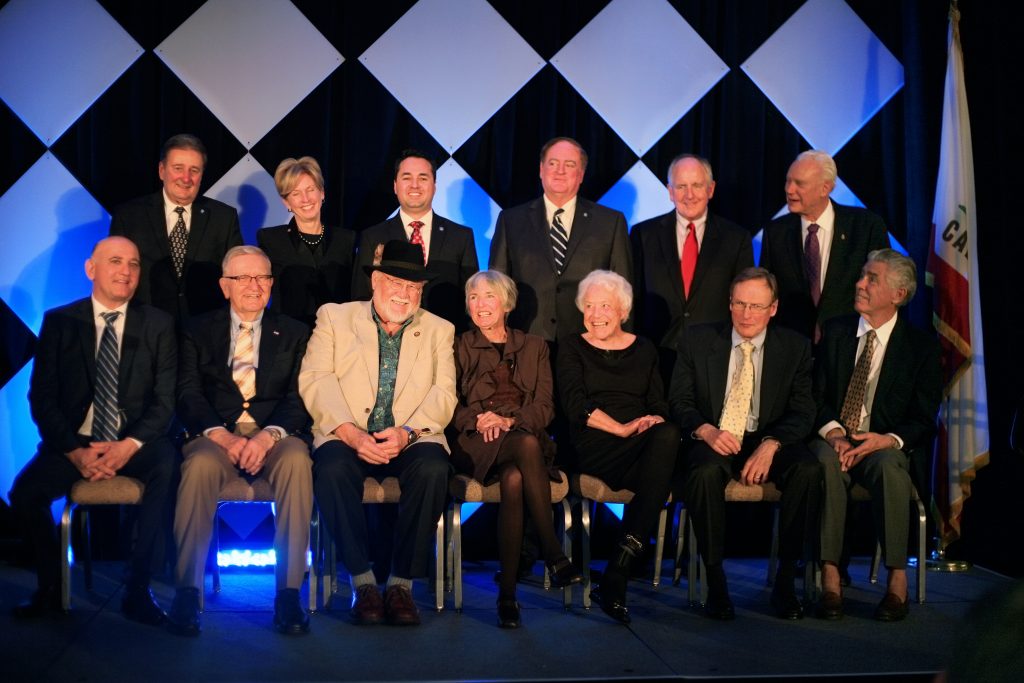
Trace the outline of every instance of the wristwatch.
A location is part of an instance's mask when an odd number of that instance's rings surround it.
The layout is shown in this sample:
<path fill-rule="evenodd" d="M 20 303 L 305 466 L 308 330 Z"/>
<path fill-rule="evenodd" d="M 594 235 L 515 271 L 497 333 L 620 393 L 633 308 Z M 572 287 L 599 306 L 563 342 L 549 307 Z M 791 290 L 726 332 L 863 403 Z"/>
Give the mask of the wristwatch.
<path fill-rule="evenodd" d="M 283 439 L 284 436 L 280 430 L 276 428 L 264 428 L 263 431 L 267 432 L 271 437 L 276 445 L 278 443 Z"/>
<path fill-rule="evenodd" d="M 413 445 L 417 441 L 419 437 L 419 433 L 414 429 L 408 426 L 404 425 L 402 427 L 408 434 L 408 441 L 406 447 Z"/>

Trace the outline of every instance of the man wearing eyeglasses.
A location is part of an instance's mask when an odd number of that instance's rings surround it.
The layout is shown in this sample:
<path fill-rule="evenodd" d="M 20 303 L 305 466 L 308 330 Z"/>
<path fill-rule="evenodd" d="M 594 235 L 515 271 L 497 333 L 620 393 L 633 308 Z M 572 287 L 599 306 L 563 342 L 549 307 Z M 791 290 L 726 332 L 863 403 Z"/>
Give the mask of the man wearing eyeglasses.
<path fill-rule="evenodd" d="M 442 431 L 450 421 L 456 404 L 453 324 L 420 308 L 424 287 L 429 278 L 420 246 L 401 239 L 385 243 L 379 263 L 364 267 L 371 280 L 372 300 L 321 306 L 299 377 L 299 390 L 313 418 L 315 493 L 327 528 L 337 545 L 353 586 L 352 620 L 358 624 L 416 625 L 421 620 L 411 594 L 412 580 L 427 574 L 434 530 L 444 507 L 449 473 L 448 446 Z M 361 499 L 365 477 L 398 477 L 402 489 L 393 541 L 391 572 L 382 598 L 368 555 L 368 532 Z"/>
<path fill-rule="evenodd" d="M 194 636 L 200 633 L 199 598 L 220 490 L 237 478 L 265 478 L 273 490 L 276 507 L 274 628 L 285 634 L 307 633 L 310 622 L 298 599 L 304 576 L 313 495 L 309 439 L 309 418 L 298 392 L 298 375 L 310 330 L 298 321 L 266 310 L 272 285 L 271 264 L 264 252 L 255 246 L 236 246 L 224 256 L 220 287 L 230 306 L 196 317 L 186 323 L 180 347 L 177 412 L 191 439 L 185 444 L 174 524 L 178 553 L 175 600 L 168 616 L 170 630 L 177 635 Z"/>
<path fill-rule="evenodd" d="M 707 568 L 708 599 L 704 611 L 709 618 L 729 620 L 735 616 L 722 563 L 725 528 L 725 489 L 732 477 L 749 486 L 773 482 L 782 492 L 779 534 L 779 567 L 770 601 L 779 618 L 798 619 L 804 614 L 794 589 L 795 568 L 806 542 L 817 539 L 823 468 L 804 443 L 813 426 L 816 410 L 812 394 L 812 360 L 809 340 L 790 330 L 768 325 L 778 310 L 777 284 L 773 275 L 763 268 L 746 268 L 733 279 L 730 292 L 731 323 L 700 325 L 689 329 L 681 342 L 669 397 L 671 409 L 684 434 L 685 478 L 683 498 L 691 515 L 699 551 Z"/>

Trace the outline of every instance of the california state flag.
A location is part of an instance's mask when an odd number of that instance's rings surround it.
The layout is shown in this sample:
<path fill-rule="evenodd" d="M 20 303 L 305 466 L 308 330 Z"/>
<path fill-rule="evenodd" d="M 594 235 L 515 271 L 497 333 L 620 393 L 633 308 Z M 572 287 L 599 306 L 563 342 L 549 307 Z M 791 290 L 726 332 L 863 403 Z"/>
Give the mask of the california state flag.
<path fill-rule="evenodd" d="M 972 147 L 963 69 L 963 58 L 958 27 L 959 12 L 951 7 L 948 47 L 948 58 L 944 94 L 940 159 L 932 228 L 932 248 L 929 254 L 926 282 L 934 288 L 934 322 L 943 350 L 943 369 L 946 383 L 939 415 L 939 428 L 933 473 L 934 505 L 942 547 L 959 537 L 962 510 L 977 469 L 987 464 L 989 452 L 989 429 L 980 307 L 976 212 Z"/>

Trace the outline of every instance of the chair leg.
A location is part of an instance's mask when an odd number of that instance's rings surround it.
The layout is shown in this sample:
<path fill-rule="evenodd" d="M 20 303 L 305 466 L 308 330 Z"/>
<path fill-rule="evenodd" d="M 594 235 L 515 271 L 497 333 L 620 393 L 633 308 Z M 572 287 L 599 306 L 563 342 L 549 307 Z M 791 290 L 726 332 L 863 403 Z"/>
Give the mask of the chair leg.
<path fill-rule="evenodd" d="M 925 508 L 922 502 L 918 499 L 916 501 L 918 516 L 918 552 L 917 575 L 917 597 L 918 603 L 923 604 L 925 601 L 925 593 L 927 569 L 926 554 L 926 539 L 927 529 L 926 524 L 927 520 Z"/>
<path fill-rule="evenodd" d="M 591 519 L 590 516 L 590 501 L 586 499 L 580 499 L 580 506 L 581 534 L 581 568 L 583 576 L 582 597 L 583 606 L 588 610 L 591 606 L 590 593 L 591 589 L 590 556 L 591 549 L 590 544 Z"/>
<path fill-rule="evenodd" d="M 677 523 L 677 537 L 675 555 L 673 581 L 673 585 L 678 585 L 681 579 L 682 573 L 682 566 L 681 561 L 685 546 L 686 524 L 686 519 L 687 515 L 685 505 L 680 502 Z"/>
<path fill-rule="evenodd" d="M 463 605 L 462 547 L 461 526 L 461 511 L 462 503 L 454 500 L 449 511 L 451 544 L 452 567 L 451 571 L 453 586 L 454 609 L 461 612 Z"/>
<path fill-rule="evenodd" d="M 70 574 L 71 569 L 69 556 L 70 546 L 70 526 L 74 503 L 68 498 L 65 503 L 61 516 L 60 531 L 61 577 L 61 602 L 63 610 L 68 611 L 71 605 L 70 590 L 71 579 Z"/>
<path fill-rule="evenodd" d="M 572 541 L 571 537 L 572 523 L 571 507 L 567 499 L 563 499 L 561 502 L 563 514 L 562 527 L 562 532 L 563 552 L 571 562 L 572 550 Z M 571 607 L 572 599 L 572 586 L 568 585 L 563 588 L 563 607 L 568 610 Z"/>
<path fill-rule="evenodd" d="M 85 583 L 86 590 L 91 591 L 93 587 L 93 571 L 91 551 L 91 525 L 88 505 L 79 510 L 80 527 L 82 544 L 82 553 Z"/>
<path fill-rule="evenodd" d="M 318 571 L 320 547 L 319 534 L 320 530 L 318 512 L 314 510 L 310 522 L 309 546 L 307 550 L 307 557 L 309 558 L 308 573 L 308 611 L 314 614 L 317 610 L 318 580 Z"/>
<path fill-rule="evenodd" d="M 435 607 L 438 612 L 442 611 L 444 607 L 444 583 L 445 537 L 445 515 L 443 510 L 437 522 L 435 537 L 435 554 L 434 577 Z"/>
<path fill-rule="evenodd" d="M 661 576 L 667 521 L 667 507 L 663 507 L 659 516 L 658 528 L 657 532 L 655 550 L 653 579 L 652 584 L 655 589 L 659 586 Z"/>
<path fill-rule="evenodd" d="M 446 557 L 445 578 L 445 592 L 454 592 L 454 546 L 455 542 L 453 512 L 454 501 L 452 501 L 447 511 L 446 527 L 447 531 L 446 536 L 445 553 Z"/>
<path fill-rule="evenodd" d="M 213 530 L 211 548 L 212 546 L 212 588 L 214 593 L 220 593 L 221 589 L 220 573 L 218 557 L 219 553 L 219 511 L 220 505 L 218 504 L 213 523 Z"/>
<path fill-rule="evenodd" d="M 877 584 L 879 569 L 881 562 L 882 549 L 880 542 L 877 542 L 870 568 L 869 579 L 870 584 Z"/>
<path fill-rule="evenodd" d="M 772 587 L 774 583 L 774 579 L 777 572 L 778 562 L 780 523 L 780 507 L 776 503 L 773 508 L 773 526 L 771 546 L 766 582 L 767 587 Z"/>

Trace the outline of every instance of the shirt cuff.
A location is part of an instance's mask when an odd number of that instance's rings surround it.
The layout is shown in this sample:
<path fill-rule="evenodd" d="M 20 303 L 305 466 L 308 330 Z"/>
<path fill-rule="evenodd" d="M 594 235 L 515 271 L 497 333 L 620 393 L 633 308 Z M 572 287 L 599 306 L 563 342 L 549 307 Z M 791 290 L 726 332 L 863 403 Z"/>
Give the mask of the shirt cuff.
<path fill-rule="evenodd" d="M 219 425 L 212 427 L 202 431 L 202 436 L 208 437 L 212 432 L 218 430 L 222 430 L 227 431 L 226 427 Z"/>
<path fill-rule="evenodd" d="M 126 437 L 137 445 L 136 446 L 140 449 L 144 446 L 144 443 L 138 439 L 128 436 L 130 437 Z"/>
<path fill-rule="evenodd" d="M 897 449 L 902 450 L 904 446 L 904 442 L 897 434 L 893 433 L 889 433 L 886 435 L 893 438 L 897 443 Z"/>
<path fill-rule="evenodd" d="M 828 433 L 837 428 L 841 430 L 846 437 L 846 430 L 838 421 L 832 420 L 824 425 L 818 432 L 819 435 L 822 439 L 826 439 Z"/>

